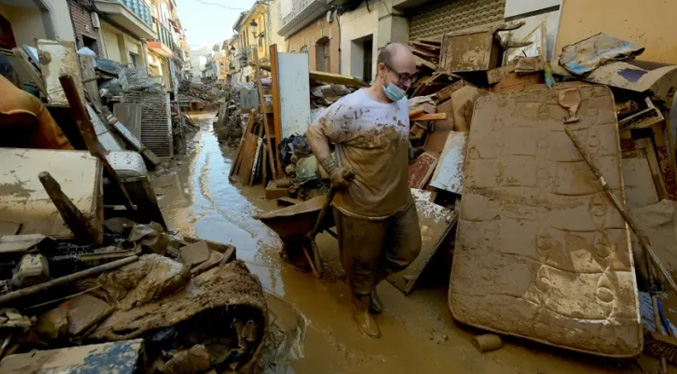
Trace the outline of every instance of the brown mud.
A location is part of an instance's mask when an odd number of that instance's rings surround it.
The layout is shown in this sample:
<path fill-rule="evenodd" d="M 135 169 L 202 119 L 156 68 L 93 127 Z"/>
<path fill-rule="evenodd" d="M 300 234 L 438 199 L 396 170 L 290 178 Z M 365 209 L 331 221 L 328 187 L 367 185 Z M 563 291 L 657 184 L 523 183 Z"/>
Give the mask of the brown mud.
<path fill-rule="evenodd" d="M 194 115 L 192 119 L 202 128 L 195 135 L 195 149 L 193 153 L 182 157 L 181 163 L 174 171 L 153 177 L 153 184 L 166 220 L 171 229 L 180 230 L 182 234 L 236 245 L 238 258 L 244 260 L 252 272 L 259 276 L 266 291 L 275 294 L 304 313 L 309 322 L 305 346 L 305 358 L 277 371 L 281 373 L 535 373 L 545 374 L 574 373 L 643 373 L 635 360 L 612 360 L 541 345 L 516 338 L 505 337 L 504 348 L 483 355 L 472 346 L 472 338 L 483 331 L 461 326 L 453 321 L 447 305 L 447 279 L 417 288 L 408 298 L 387 282 L 380 283 L 378 290 L 384 305 L 384 313 L 376 317 L 384 336 L 377 341 L 362 336 L 352 322 L 350 293 L 343 280 L 336 240 L 326 234 L 318 236 L 318 245 L 322 250 L 327 270 L 324 279 L 317 281 L 312 274 L 299 272 L 282 262 L 277 254 L 282 244 L 274 232 L 252 217 L 277 208 L 275 202 L 264 200 L 262 186 L 250 187 L 228 182 L 233 150 L 222 151 L 212 130 L 212 123 L 215 113 Z M 648 358 L 640 360 L 645 367 Z"/>

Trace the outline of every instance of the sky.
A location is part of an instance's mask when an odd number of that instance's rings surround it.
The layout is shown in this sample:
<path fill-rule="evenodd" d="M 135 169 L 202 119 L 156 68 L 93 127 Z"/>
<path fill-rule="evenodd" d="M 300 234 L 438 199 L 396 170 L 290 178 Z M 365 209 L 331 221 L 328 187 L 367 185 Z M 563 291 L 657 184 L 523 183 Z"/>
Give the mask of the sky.
<path fill-rule="evenodd" d="M 184 28 L 185 28 L 188 42 L 191 47 L 212 46 L 215 44 L 220 44 L 233 35 L 232 29 L 234 24 L 242 11 L 249 10 L 253 4 L 255 0 L 176 0 L 180 19 Z"/>

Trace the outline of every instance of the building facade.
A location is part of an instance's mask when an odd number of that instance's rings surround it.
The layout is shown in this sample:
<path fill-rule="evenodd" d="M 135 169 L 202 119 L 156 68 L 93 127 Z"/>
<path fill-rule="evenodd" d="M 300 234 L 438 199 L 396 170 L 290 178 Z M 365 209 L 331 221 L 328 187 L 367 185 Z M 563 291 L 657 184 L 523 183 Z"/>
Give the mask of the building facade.
<path fill-rule="evenodd" d="M 261 64 L 269 63 L 269 38 L 266 36 L 272 32 L 269 28 L 270 23 L 268 21 L 268 8 L 271 2 L 263 0 L 257 0 L 248 11 L 242 13 L 234 25 L 233 30 L 237 33 L 238 53 L 237 57 L 241 67 L 240 71 L 237 75 L 237 80 L 243 82 L 254 81 L 256 72 L 255 63 L 256 56 Z"/>
<path fill-rule="evenodd" d="M 0 32 L 0 44 L 5 48 L 11 48 L 22 45 L 28 45 L 35 46 L 35 39 L 45 39 L 75 41 L 75 36 L 69 14 L 69 5 L 66 0 L 0 0 L 0 25 L 2 25 Z"/>
<path fill-rule="evenodd" d="M 299 30 L 290 35 L 286 35 L 285 46 L 286 50 L 290 52 L 303 52 L 308 54 L 310 70 L 339 74 L 340 70 L 340 44 L 339 40 L 340 32 L 339 24 L 336 20 L 336 10 L 328 10 L 326 13 L 314 20 L 311 20 Z"/>

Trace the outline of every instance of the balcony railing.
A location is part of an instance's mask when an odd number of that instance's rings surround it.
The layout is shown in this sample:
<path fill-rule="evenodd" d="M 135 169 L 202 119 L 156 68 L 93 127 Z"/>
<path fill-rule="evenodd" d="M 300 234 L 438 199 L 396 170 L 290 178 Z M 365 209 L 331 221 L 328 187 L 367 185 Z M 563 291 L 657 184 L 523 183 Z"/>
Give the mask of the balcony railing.
<path fill-rule="evenodd" d="M 279 24 L 280 26 L 279 30 L 275 30 L 279 35 L 287 36 L 292 34 L 304 27 L 329 9 L 328 0 L 280 0 Z M 282 2 L 285 3 L 283 7 Z"/>
<path fill-rule="evenodd" d="M 143 22 L 152 27 L 151 13 L 149 8 L 143 0 L 116 0 L 124 5 L 138 16 Z"/>
<path fill-rule="evenodd" d="M 171 31 L 166 27 L 158 23 L 157 31 L 158 37 L 158 41 L 159 41 L 173 51 L 179 49 L 174 41 Z"/>

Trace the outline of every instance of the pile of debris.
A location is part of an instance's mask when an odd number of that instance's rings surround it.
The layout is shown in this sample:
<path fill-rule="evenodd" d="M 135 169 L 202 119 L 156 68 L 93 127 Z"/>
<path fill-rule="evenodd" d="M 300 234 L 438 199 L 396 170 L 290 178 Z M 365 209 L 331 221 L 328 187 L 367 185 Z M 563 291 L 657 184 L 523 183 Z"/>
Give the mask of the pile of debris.
<path fill-rule="evenodd" d="M 1 126 L 0 171 L 0 212 L 0 359 L 0 373 L 21 373 L 48 370 L 103 372 L 114 366 L 119 373 L 162 373 L 259 372 L 271 318 L 260 283 L 236 257 L 234 246 L 195 239 L 168 231 L 148 176 L 148 168 L 154 168 L 181 146 L 186 120 L 177 106 L 171 105 L 166 89 L 143 69 L 119 67 L 75 51 L 74 42 L 37 41 L 41 70 L 23 52 L 11 55 L 21 69 L 14 70 L 11 81 L 0 75 L 0 114 L 13 126 Z"/>
<path fill-rule="evenodd" d="M 409 187 L 427 190 L 436 206 L 460 212 L 453 246 L 443 245 L 454 253 L 448 303 L 455 319 L 469 325 L 571 349 L 612 357 L 632 357 L 641 353 L 643 331 L 650 332 L 645 352 L 668 360 L 664 352 L 675 347 L 674 327 L 661 307 L 661 285 L 677 292 L 673 279 L 677 272 L 675 254 L 677 220 L 673 218 L 677 197 L 675 145 L 677 66 L 638 61 L 645 48 L 601 33 L 564 48 L 556 62 L 546 60 L 544 40 L 513 42 L 506 33 L 522 25 L 517 24 L 446 34 L 441 40 L 411 40 L 420 78 L 410 89 L 410 140 L 418 155 L 409 168 Z M 636 318 L 639 293 L 650 301 L 642 309 L 642 321 Z M 615 312 L 603 307 L 613 300 Z M 637 239 L 629 242 L 629 226 Z M 589 328 L 598 324 L 601 330 Z"/>
<path fill-rule="evenodd" d="M 229 96 L 228 91 L 219 85 L 213 84 L 194 83 L 188 80 L 181 80 L 178 91 L 178 101 L 181 108 L 187 111 L 205 111 L 215 109 L 218 104 L 228 100 Z"/>

